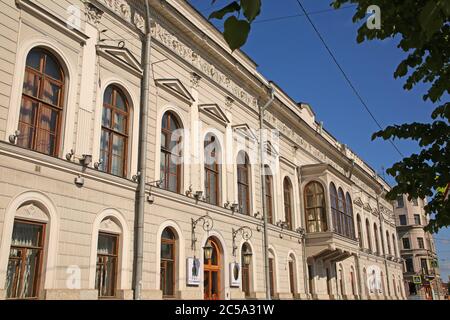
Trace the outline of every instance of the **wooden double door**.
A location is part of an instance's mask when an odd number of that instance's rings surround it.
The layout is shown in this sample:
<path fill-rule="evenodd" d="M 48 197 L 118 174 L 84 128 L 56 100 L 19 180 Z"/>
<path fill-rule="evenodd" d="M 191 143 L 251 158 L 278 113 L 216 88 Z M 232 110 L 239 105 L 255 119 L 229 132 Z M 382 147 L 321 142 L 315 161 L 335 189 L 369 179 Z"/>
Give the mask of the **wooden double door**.
<path fill-rule="evenodd" d="M 221 300 L 221 282 L 223 270 L 222 269 L 222 253 L 221 248 L 219 244 L 216 239 L 212 238 L 208 240 L 211 245 L 213 249 L 211 259 L 205 260 L 204 267 L 204 300 Z"/>

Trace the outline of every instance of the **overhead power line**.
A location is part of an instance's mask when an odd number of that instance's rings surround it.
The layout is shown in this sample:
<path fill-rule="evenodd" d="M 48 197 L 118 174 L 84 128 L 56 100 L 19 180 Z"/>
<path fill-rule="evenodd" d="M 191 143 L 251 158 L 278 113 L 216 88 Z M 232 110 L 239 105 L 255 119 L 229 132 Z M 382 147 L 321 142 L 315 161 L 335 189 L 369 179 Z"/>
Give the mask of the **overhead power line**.
<path fill-rule="evenodd" d="M 376 118 L 356 88 L 353 84 L 349 77 L 340 64 L 337 60 L 334 54 L 311 19 L 309 15 L 301 3 L 300 0 L 296 0 L 302 11 L 304 15 L 314 30 L 316 34 L 324 46 L 334 62 L 342 74 L 346 81 L 365 109 L 378 127 L 382 130 L 384 130 L 380 123 Z M 389 141 L 401 157 L 404 157 L 403 153 L 399 149 L 391 138 Z"/>

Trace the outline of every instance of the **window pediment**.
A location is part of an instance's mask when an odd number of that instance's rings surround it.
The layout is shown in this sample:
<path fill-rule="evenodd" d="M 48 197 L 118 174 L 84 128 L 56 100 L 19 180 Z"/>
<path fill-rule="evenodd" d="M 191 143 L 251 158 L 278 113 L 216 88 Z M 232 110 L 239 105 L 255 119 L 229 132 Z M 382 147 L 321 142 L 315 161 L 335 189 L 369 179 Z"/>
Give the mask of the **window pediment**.
<path fill-rule="evenodd" d="M 195 100 L 184 85 L 182 84 L 180 80 L 176 79 L 156 79 L 155 81 L 156 85 L 167 90 L 171 93 L 175 94 L 178 97 L 186 101 L 190 104 L 192 104 Z"/>
<path fill-rule="evenodd" d="M 230 122 L 226 115 L 220 107 L 216 104 L 203 104 L 198 106 L 199 111 L 214 119 L 218 121 L 225 126 Z"/>
<path fill-rule="evenodd" d="M 114 46 L 101 45 L 97 45 L 97 50 L 98 54 L 128 71 L 139 76 L 142 76 L 143 72 L 142 66 L 139 62 L 130 51 L 126 48 Z"/>
<path fill-rule="evenodd" d="M 363 207 L 364 209 L 365 210 L 369 212 L 372 212 L 373 210 L 369 203 L 365 203 Z"/>
<path fill-rule="evenodd" d="M 364 207 L 364 203 L 362 201 L 360 197 L 356 198 L 353 202 L 355 202 L 353 203 L 360 207 Z"/>
<path fill-rule="evenodd" d="M 246 124 L 238 124 L 240 125 L 236 125 L 232 126 L 233 130 L 233 132 L 235 132 L 239 134 L 244 137 L 248 138 L 253 142 L 257 140 L 256 135 L 250 127 Z"/>

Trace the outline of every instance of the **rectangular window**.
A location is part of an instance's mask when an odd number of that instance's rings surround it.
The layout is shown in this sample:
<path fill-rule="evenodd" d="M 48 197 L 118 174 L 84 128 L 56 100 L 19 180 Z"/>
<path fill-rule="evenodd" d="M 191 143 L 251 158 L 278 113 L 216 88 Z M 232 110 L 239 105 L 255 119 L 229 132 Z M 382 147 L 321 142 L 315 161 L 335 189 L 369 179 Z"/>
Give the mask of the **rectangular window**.
<path fill-rule="evenodd" d="M 310 265 L 308 265 L 308 271 L 309 287 L 309 293 L 312 294 L 314 293 L 314 287 L 313 289 L 314 283 L 314 276 L 313 267 Z"/>
<path fill-rule="evenodd" d="M 405 261 L 405 266 L 406 272 L 410 273 L 415 271 L 414 270 L 413 259 L 411 258 L 406 258 Z"/>
<path fill-rule="evenodd" d="M 418 247 L 421 249 L 422 249 L 426 248 L 424 246 L 424 239 L 422 237 L 418 237 L 417 239 L 418 243 Z"/>
<path fill-rule="evenodd" d="M 99 233 L 98 239 L 97 258 L 96 281 L 95 286 L 98 291 L 99 298 L 116 297 L 116 292 L 118 253 L 118 235 L 115 235 L 103 233 Z"/>
<path fill-rule="evenodd" d="M 295 295 L 295 272 L 294 263 L 293 261 L 289 261 L 289 272 L 290 288 L 290 292 L 293 294 L 291 295 Z"/>
<path fill-rule="evenodd" d="M 414 214 L 414 221 L 415 225 L 420 225 L 421 223 L 420 215 L 418 214 Z"/>
<path fill-rule="evenodd" d="M 274 276 L 274 262 L 273 258 L 269 258 L 269 271 L 270 289 L 270 294 L 272 298 L 275 296 L 275 290 L 274 285 L 275 287 Z"/>
<path fill-rule="evenodd" d="M 6 297 L 9 299 L 28 299 L 37 298 L 39 293 L 39 283 L 41 270 L 43 247 L 45 236 L 45 224 L 40 224 L 16 220 L 14 224 L 6 276 Z"/>
<path fill-rule="evenodd" d="M 427 275 L 429 274 L 428 267 L 427 259 L 421 259 L 421 269 L 423 273 L 423 274 Z"/>
<path fill-rule="evenodd" d="M 402 238 L 403 246 L 404 249 L 410 249 L 410 242 L 409 238 Z"/>
<path fill-rule="evenodd" d="M 407 225 L 407 222 L 406 215 L 399 215 L 399 219 L 400 225 Z"/>
<path fill-rule="evenodd" d="M 403 196 L 399 196 L 397 199 L 397 208 L 402 208 L 404 207 L 404 203 Z"/>

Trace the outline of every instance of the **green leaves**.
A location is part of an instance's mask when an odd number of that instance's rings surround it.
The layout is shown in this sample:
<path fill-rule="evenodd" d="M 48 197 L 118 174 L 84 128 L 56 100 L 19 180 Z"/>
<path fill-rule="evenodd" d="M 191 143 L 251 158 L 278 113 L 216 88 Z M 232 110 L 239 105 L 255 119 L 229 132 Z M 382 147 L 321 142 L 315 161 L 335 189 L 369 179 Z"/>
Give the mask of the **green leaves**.
<path fill-rule="evenodd" d="M 232 2 L 231 3 L 219 10 L 215 11 L 210 14 L 209 19 L 217 19 L 221 20 L 228 14 L 238 13 L 238 17 L 242 11 L 246 19 L 247 20 L 239 19 L 234 15 L 227 18 L 224 23 L 224 37 L 232 51 L 241 48 L 247 41 L 251 28 L 251 24 L 260 13 L 262 4 L 260 0 L 240 0 L 238 4 L 237 0 Z M 213 0 L 213 4 L 217 0 Z"/>
<path fill-rule="evenodd" d="M 244 14 L 250 24 L 260 13 L 261 5 L 261 0 L 241 0 L 241 6 L 243 10 Z"/>
<path fill-rule="evenodd" d="M 428 1 L 422 9 L 419 15 L 419 19 L 422 29 L 425 33 L 427 38 L 430 38 L 434 33 L 440 29 L 443 23 L 443 20 L 440 14 L 440 10 L 435 1 Z"/>
<path fill-rule="evenodd" d="M 241 6 L 235 1 L 233 2 L 219 10 L 215 11 L 211 13 L 208 19 L 217 19 L 221 20 L 226 14 L 234 12 L 238 12 L 241 10 Z"/>
<path fill-rule="evenodd" d="M 238 48 L 239 48 L 245 44 L 249 34 L 250 30 L 250 25 L 247 21 L 243 20 L 239 20 L 234 16 L 232 16 L 226 20 L 224 26 L 225 27 L 224 36 L 231 50 L 233 51 Z"/>

